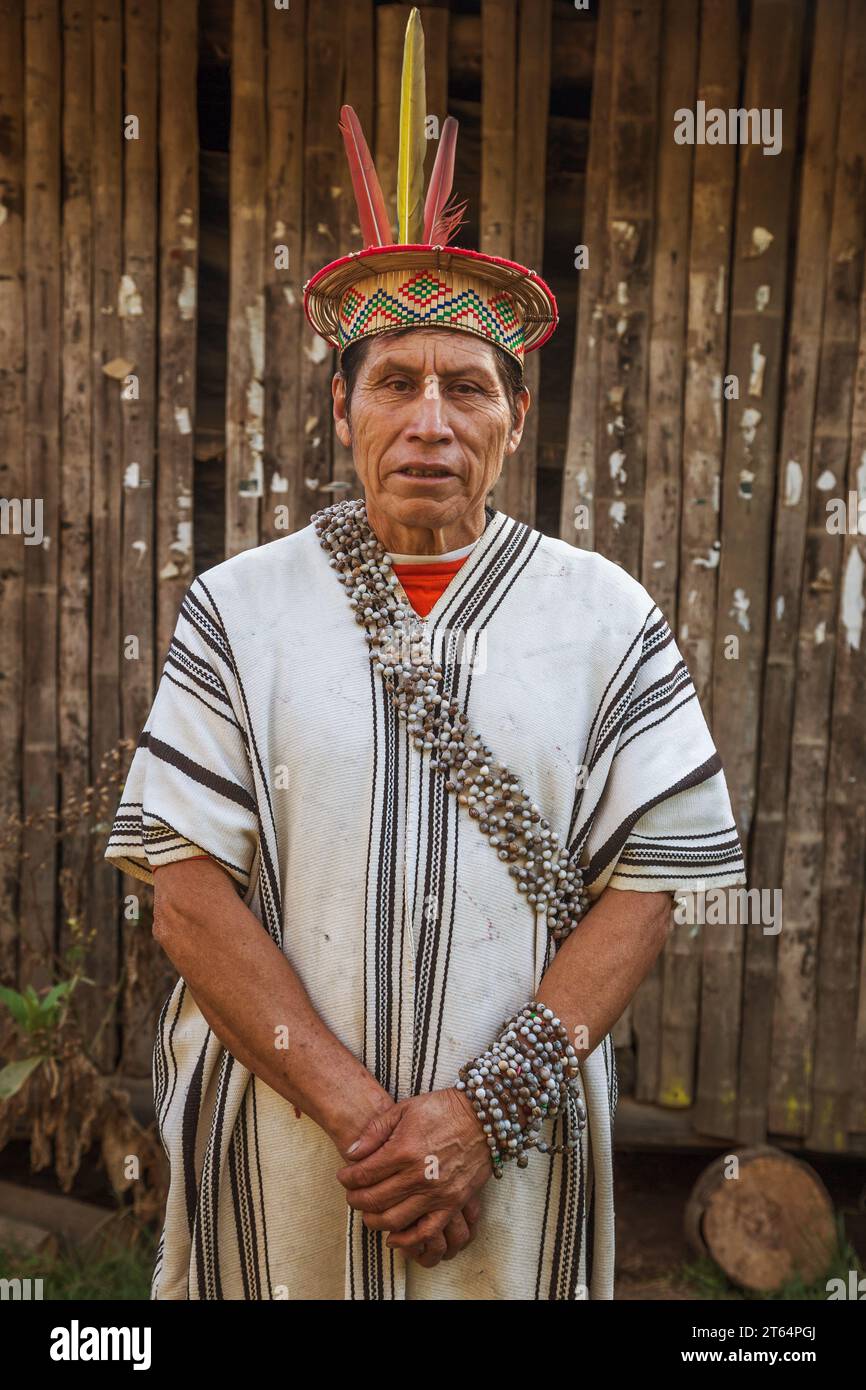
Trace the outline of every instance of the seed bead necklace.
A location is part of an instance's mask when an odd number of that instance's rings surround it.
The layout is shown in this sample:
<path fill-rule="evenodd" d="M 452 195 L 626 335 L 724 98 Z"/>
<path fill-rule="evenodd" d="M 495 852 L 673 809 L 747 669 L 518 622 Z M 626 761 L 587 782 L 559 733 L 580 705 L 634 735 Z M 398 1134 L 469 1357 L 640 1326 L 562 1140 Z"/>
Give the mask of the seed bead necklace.
<path fill-rule="evenodd" d="M 447 693 L 442 665 L 433 658 L 425 626 L 400 597 L 398 580 L 391 567 L 389 555 L 369 525 L 363 500 L 346 500 L 313 514 L 312 523 L 360 626 L 364 629 L 371 659 L 418 750 L 429 756 L 431 768 L 445 775 L 445 785 L 487 837 L 534 911 L 545 911 L 549 935 L 558 944 L 569 935 L 591 904 L 578 863 L 510 769 L 494 761 L 493 752 L 470 726 L 467 716 Z"/>

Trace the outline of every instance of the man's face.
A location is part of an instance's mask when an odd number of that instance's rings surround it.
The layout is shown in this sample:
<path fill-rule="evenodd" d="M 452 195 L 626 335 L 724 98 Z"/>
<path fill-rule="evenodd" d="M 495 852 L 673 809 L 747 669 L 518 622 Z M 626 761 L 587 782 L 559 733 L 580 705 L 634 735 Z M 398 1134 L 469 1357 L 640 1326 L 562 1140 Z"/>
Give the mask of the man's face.
<path fill-rule="evenodd" d="M 482 518 L 485 498 L 498 477 L 505 458 L 518 447 L 529 397 L 525 391 L 518 398 L 517 419 L 513 427 L 509 400 L 499 376 L 493 346 L 477 337 L 452 330 L 419 329 L 395 338 L 386 333 L 372 340 L 357 376 L 351 399 L 351 421 L 346 420 L 343 381 L 334 377 L 334 412 L 338 436 L 344 445 L 353 449 L 354 464 L 364 488 L 369 519 L 395 534 L 405 529 L 439 533 L 470 517 Z"/>

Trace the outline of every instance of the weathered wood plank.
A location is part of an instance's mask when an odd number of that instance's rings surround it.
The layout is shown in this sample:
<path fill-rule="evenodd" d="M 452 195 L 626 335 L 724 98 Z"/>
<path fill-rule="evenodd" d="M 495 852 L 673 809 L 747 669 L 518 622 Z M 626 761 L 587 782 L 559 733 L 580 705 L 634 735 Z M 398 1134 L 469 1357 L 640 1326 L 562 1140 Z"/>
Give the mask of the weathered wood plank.
<path fill-rule="evenodd" d="M 41 504 L 41 543 L 25 544 L 23 674 L 24 690 L 22 780 L 24 817 L 56 811 L 57 705 L 56 663 L 60 441 L 60 357 L 61 291 L 58 249 L 60 242 L 60 109 L 61 74 L 60 18 L 57 0 L 29 0 L 25 7 L 25 217 L 26 409 L 24 497 Z M 24 833 L 19 936 L 21 978 L 38 986 L 51 979 L 52 954 L 55 948 L 57 859 L 54 823 L 42 820 Z"/>
<path fill-rule="evenodd" d="M 198 125 L 196 98 L 197 33 L 197 0 L 177 0 L 161 10 L 159 45 L 160 79 L 159 128 L 159 337 L 157 437 L 158 447 L 156 558 L 157 598 L 157 675 L 161 670 L 185 591 L 194 575 L 193 490 L 196 390 L 197 277 L 199 248 Z"/>
<path fill-rule="evenodd" d="M 26 494 L 25 451 L 25 385 L 26 349 L 24 279 L 24 25 L 19 0 L 2 0 L 0 7 L 0 121 L 5 137 L 0 146 L 0 198 L 5 214 L 0 241 L 0 498 L 23 500 Z M 0 973 L 12 984 L 16 979 L 19 894 L 23 693 L 22 651 L 25 538 L 12 532 L 11 528 L 0 535 L 0 815 L 4 832 L 0 836 Z"/>
<path fill-rule="evenodd" d="M 514 181 L 515 173 L 515 124 L 514 93 L 516 89 L 516 0 L 482 0 L 481 15 L 482 70 L 481 77 L 482 103 L 482 140 L 479 250 L 487 254 L 513 258 Z"/>
<path fill-rule="evenodd" d="M 300 0 L 289 11 L 267 8 L 267 114 L 268 132 L 265 291 L 265 438 L 264 442 L 265 488 L 261 529 L 263 542 L 297 528 L 294 508 L 302 462 L 299 413 L 301 344 L 310 336 L 303 314 L 302 275 L 303 171 L 306 0 Z M 359 62 L 369 61 L 372 55 L 359 54 Z"/>
<path fill-rule="evenodd" d="M 568 430 L 562 480 L 560 536 L 583 549 L 595 549 L 595 492 L 599 450 L 597 431 L 603 295 L 609 249 L 606 238 L 606 208 L 611 110 L 614 8 L 609 4 L 602 7 L 599 21 L 592 89 L 591 118 L 581 245 L 587 248 L 588 264 L 578 271 L 578 313 L 571 385 Z"/>
<path fill-rule="evenodd" d="M 860 324 L 859 314 L 866 241 L 866 168 L 860 156 L 866 119 L 866 28 L 860 8 L 849 6 L 841 75 L 841 96 L 831 230 L 828 249 L 827 292 L 819 365 L 812 448 L 812 484 L 807 495 L 808 515 L 799 629 L 782 888 L 785 919 L 778 945 L 768 1109 L 770 1127 L 792 1135 L 808 1134 L 815 1124 L 831 1147 L 845 1147 L 845 1126 L 832 1099 L 837 1087 L 846 1092 L 845 1071 L 835 1080 L 822 1073 L 824 1099 L 832 1102 L 822 1115 L 814 1115 L 812 1094 L 817 1018 L 818 960 L 838 980 L 838 949 L 845 952 L 851 972 L 851 927 L 822 917 L 822 878 L 826 869 L 831 903 L 833 873 L 844 866 L 846 845 L 842 824 L 848 816 L 845 785 L 834 790 L 834 811 L 825 819 L 839 593 L 844 537 L 829 527 L 828 504 L 835 497 L 847 504 L 848 462 Z M 839 883 L 842 916 L 850 915 L 852 883 Z M 828 977 L 824 998 L 845 1013 L 843 1001 Z M 856 819 L 852 816 L 847 830 L 857 843 Z M 830 848 L 829 830 L 839 838 Z"/>
<path fill-rule="evenodd" d="M 521 0 L 518 18 L 518 52 L 514 155 L 514 223 L 512 241 L 515 260 L 543 275 L 545 191 L 552 26 L 552 0 Z M 494 492 L 494 505 L 507 514 L 531 525 L 535 521 L 541 363 L 539 352 L 528 354 L 524 364 L 524 380 L 534 402 L 526 418 L 522 440 L 518 452 L 507 460 Z"/>
<path fill-rule="evenodd" d="M 266 167 L 267 138 L 263 74 L 265 70 L 264 15 L 260 0 L 234 0 L 232 38 L 232 104 L 230 150 L 230 270 L 226 394 L 226 552 L 229 556 L 259 544 L 259 512 L 264 490 L 265 259 Z"/>
<path fill-rule="evenodd" d="M 662 8 L 660 0 L 614 0 L 614 27 L 609 168 L 605 233 L 609 258 L 603 298 L 603 330 L 600 352 L 597 445 L 600 454 L 595 483 L 595 547 L 637 577 L 640 567 L 646 445 L 646 401 L 657 121 L 657 71 Z"/>
<path fill-rule="evenodd" d="M 713 669 L 712 727 L 727 777 L 735 819 L 747 847 L 755 792 L 755 766 L 766 621 L 765 611 L 774 483 L 791 201 L 796 145 L 794 136 L 801 75 L 804 4 L 756 0 L 752 8 L 742 107 L 783 111 L 783 137 L 780 152 L 768 159 L 759 143 L 743 144 L 739 152 L 736 224 L 730 306 L 728 371 L 737 378 L 739 394 L 727 411 L 722 485 L 721 546 Z M 744 925 L 733 922 L 705 930 L 696 1124 L 707 1131 L 733 1138 L 736 1126 Z"/>
<path fill-rule="evenodd" d="M 124 140 L 123 275 L 119 297 L 122 355 L 134 364 L 138 392 L 126 394 L 123 404 L 123 458 L 124 478 L 121 553 L 122 638 L 121 735 L 135 742 L 145 724 L 154 693 L 154 503 L 156 451 L 157 236 L 158 207 L 157 186 L 159 41 L 159 12 L 145 0 L 127 0 L 124 13 L 126 53 L 135 57 L 125 65 L 123 104 L 126 121 L 132 112 L 138 120 L 138 138 Z M 121 946 L 124 964 L 120 1062 L 129 1073 L 149 1074 L 152 1056 L 151 1001 L 141 988 L 142 960 L 154 954 L 154 942 L 140 924 L 141 883 L 126 875 L 122 881 Z"/>
<path fill-rule="evenodd" d="M 306 124 L 304 140 L 304 204 L 303 281 L 341 253 L 339 244 L 341 187 L 334 172 L 345 165 L 344 144 L 337 124 L 344 74 L 344 31 L 341 11 L 322 0 L 308 0 L 306 91 Z M 331 480 L 332 438 L 332 412 L 331 382 L 334 365 L 334 351 L 305 325 L 301 359 L 300 402 L 302 464 L 293 489 L 295 526 L 305 526 L 313 513 L 331 500 L 328 492 L 319 490 Z"/>
<path fill-rule="evenodd" d="M 770 590 L 771 608 L 764 673 L 763 709 L 772 711 L 772 718 L 762 720 L 757 799 L 750 854 L 751 883 L 769 888 L 782 885 L 790 742 L 792 731 L 797 640 L 808 509 L 806 503 L 812 483 L 812 434 L 825 301 L 839 103 L 838 58 L 844 43 L 846 0 L 834 0 L 817 10 L 809 80 L 805 140 L 800 169 L 800 194 L 792 300 L 789 314 L 784 409 L 780 438 Z M 752 930 L 746 937 L 737 1134 L 742 1143 L 757 1143 L 765 1139 L 777 936 Z"/>
<path fill-rule="evenodd" d="M 95 0 L 93 59 L 93 254 L 92 506 L 91 697 L 91 781 L 99 780 L 120 737 L 121 639 L 119 590 L 121 569 L 122 470 L 117 452 L 123 429 L 121 398 L 122 380 L 116 374 L 122 355 L 121 324 L 118 313 L 122 268 L 122 163 L 124 139 L 122 126 L 123 18 L 121 0 Z M 86 997 L 88 1025 L 98 1025 L 100 1031 L 91 1045 L 95 1059 L 106 1070 L 114 1066 L 116 1009 L 105 1011 L 103 992 L 118 981 L 119 904 L 121 881 L 112 866 L 100 859 L 93 864 L 91 914 L 97 932 L 88 960 L 88 973 L 101 989 Z"/>
<path fill-rule="evenodd" d="M 88 662 L 82 659 L 89 642 L 91 563 L 90 534 L 91 500 L 92 306 L 92 44 L 92 0 L 63 0 L 63 91 L 71 96 L 63 102 L 62 129 L 63 190 L 61 247 L 63 295 L 62 444 L 60 487 L 58 694 L 58 771 L 65 824 L 61 852 L 60 888 L 62 903 L 59 942 L 61 956 L 81 939 L 82 929 L 91 925 L 88 900 L 93 843 L 85 810 L 90 774 L 90 703 Z"/>
<path fill-rule="evenodd" d="M 694 105 L 698 72 L 698 33 L 700 13 L 688 0 L 667 0 L 664 10 L 660 59 L 659 124 L 657 134 L 656 216 L 651 279 L 648 376 L 647 453 L 645 476 L 645 520 L 641 567 L 642 580 L 675 632 L 682 455 L 683 395 L 688 288 L 689 227 L 692 186 L 693 147 L 673 142 L 669 112 Z M 685 976 L 671 989 L 664 991 L 664 955 L 658 959 L 632 1000 L 632 1025 L 637 1044 L 636 1099 L 654 1099 L 659 1091 L 663 1039 L 667 1045 L 666 1065 L 691 1090 L 691 1073 L 694 1065 L 699 963 L 693 937 L 683 932 L 685 949 L 676 960 L 685 966 Z M 673 936 L 664 951 L 673 955 Z M 665 1029 L 662 1018 L 663 997 L 665 1006 Z"/>

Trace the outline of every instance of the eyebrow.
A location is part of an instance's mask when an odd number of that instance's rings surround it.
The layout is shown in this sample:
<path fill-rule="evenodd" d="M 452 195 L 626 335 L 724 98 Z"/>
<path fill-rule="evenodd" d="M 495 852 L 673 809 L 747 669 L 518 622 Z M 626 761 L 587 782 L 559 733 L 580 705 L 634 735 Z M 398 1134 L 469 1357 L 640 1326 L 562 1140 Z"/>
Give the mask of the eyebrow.
<path fill-rule="evenodd" d="M 489 368 L 483 363 L 473 363 L 472 365 L 451 370 L 431 373 L 426 371 L 420 374 L 425 378 L 429 375 L 435 375 L 443 379 L 465 376 L 475 370 L 489 380 L 497 379 L 495 366 Z M 416 371 L 398 358 L 390 357 L 381 359 L 369 368 L 370 374 L 380 375 L 390 371 L 401 372 L 409 376 L 420 375 Z"/>

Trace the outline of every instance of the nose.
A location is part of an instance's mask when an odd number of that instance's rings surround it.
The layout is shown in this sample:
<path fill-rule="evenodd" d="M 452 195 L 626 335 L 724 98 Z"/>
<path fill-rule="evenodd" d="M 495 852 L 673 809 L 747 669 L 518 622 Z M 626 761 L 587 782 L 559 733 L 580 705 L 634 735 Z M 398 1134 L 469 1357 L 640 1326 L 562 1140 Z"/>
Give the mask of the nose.
<path fill-rule="evenodd" d="M 439 392 L 434 383 L 430 383 L 415 399 L 411 420 L 406 429 L 407 439 L 425 444 L 450 443 L 453 439 L 453 433 L 447 418 L 447 413 Z"/>

